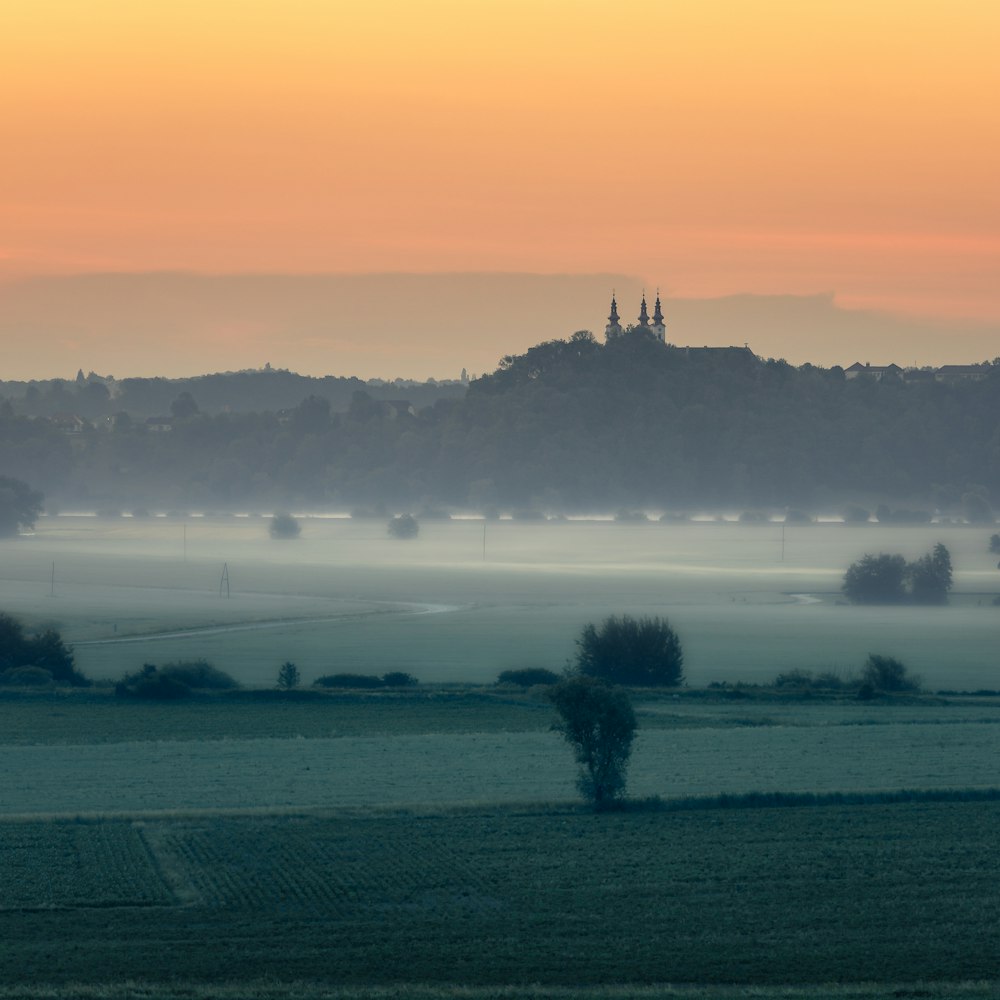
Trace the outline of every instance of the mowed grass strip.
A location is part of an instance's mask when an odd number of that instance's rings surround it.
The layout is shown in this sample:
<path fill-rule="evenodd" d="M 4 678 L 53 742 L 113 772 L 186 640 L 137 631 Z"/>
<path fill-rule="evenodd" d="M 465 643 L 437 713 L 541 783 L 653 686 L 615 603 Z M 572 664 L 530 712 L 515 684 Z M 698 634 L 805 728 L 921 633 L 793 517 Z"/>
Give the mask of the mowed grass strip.
<path fill-rule="evenodd" d="M 0 980 L 8 984 L 131 981 L 250 983 L 268 979 L 390 987 L 394 984 L 589 987 L 605 984 L 793 984 L 993 981 L 1000 947 L 1000 804 L 991 801 L 590 814 L 572 809 L 460 811 L 425 815 L 147 820 L 141 832 L 183 907 L 0 912 Z"/>
<path fill-rule="evenodd" d="M 181 741 L 227 738 L 238 739 L 429 734 L 446 733 L 545 731 L 554 717 L 551 706 L 542 699 L 519 694 L 429 689 L 416 692 L 370 694 L 293 692 L 290 696 L 274 691 L 251 691 L 199 696 L 178 702 L 152 703 L 114 697 L 110 691 L 27 694 L 0 694 L 0 745 L 36 745 L 99 744 L 141 741 Z"/>

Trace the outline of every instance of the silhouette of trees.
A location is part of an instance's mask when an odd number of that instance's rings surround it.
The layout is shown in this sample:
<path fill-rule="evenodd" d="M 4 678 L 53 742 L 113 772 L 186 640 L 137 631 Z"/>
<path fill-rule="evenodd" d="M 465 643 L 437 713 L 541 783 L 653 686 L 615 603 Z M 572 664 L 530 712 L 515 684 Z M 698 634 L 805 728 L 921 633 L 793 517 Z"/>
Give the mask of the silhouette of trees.
<path fill-rule="evenodd" d="M 907 602 L 923 604 L 945 604 L 953 581 L 953 572 L 949 550 L 939 542 L 930 553 L 909 564 L 902 555 L 867 554 L 849 567 L 845 574 L 841 590 L 853 604 L 891 604 Z"/>

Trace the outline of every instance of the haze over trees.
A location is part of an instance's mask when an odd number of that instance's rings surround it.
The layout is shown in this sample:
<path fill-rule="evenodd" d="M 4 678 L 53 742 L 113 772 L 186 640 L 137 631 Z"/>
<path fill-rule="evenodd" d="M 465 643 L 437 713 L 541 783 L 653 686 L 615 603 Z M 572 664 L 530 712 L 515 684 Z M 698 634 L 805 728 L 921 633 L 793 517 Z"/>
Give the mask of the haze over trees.
<path fill-rule="evenodd" d="M 223 412 L 209 400 L 208 382 L 193 386 L 160 380 L 117 390 L 95 425 L 36 417 L 40 407 L 27 391 L 0 411 L 0 467 L 62 502 L 124 508 L 199 504 L 215 508 L 254 503 L 279 507 L 306 505 L 471 506 L 481 510 L 598 507 L 611 511 L 696 505 L 799 509 L 897 500 L 987 521 L 1000 494 L 996 428 L 1000 423 L 1000 365 L 983 365 L 981 377 L 960 382 L 845 377 L 843 371 L 759 359 L 743 349 L 703 351 L 661 345 L 640 333 L 628 333 L 603 344 L 582 332 L 503 359 L 491 375 L 420 398 L 412 386 L 377 386 L 342 379 L 356 388 L 332 398 L 323 379 L 298 381 L 288 373 L 240 373 L 226 377 L 253 387 L 242 394 L 257 410 Z M 85 382 L 63 386 L 55 413 L 78 413 L 85 398 L 101 396 Z M 155 390 L 155 414 L 167 415 L 175 402 L 180 413 L 148 425 L 149 405 L 130 401 Z M 301 389 L 294 405 L 270 392 L 270 381 Z"/>

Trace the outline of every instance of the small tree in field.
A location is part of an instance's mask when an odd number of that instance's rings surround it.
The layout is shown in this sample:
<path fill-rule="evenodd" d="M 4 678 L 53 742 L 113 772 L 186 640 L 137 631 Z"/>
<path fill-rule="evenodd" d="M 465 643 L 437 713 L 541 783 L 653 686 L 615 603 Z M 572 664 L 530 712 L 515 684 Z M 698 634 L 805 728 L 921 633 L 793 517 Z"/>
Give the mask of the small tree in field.
<path fill-rule="evenodd" d="M 288 513 L 282 512 L 275 514 L 270 521 L 269 532 L 272 539 L 294 539 L 299 537 L 301 533 L 301 526 L 295 517 Z"/>
<path fill-rule="evenodd" d="M 578 787 L 585 799 L 599 811 L 609 808 L 619 801 L 625 790 L 628 763 L 637 726 L 636 718 L 627 693 L 593 677 L 575 676 L 562 681 L 551 689 L 549 696 L 559 714 L 559 720 L 554 727 L 572 747 L 580 770 Z"/>
<path fill-rule="evenodd" d="M 598 629 L 592 624 L 586 625 L 578 641 L 577 668 L 581 674 L 604 679 L 609 682 L 637 686 L 676 686 L 683 683 L 683 654 L 679 638 L 666 619 L 655 617 L 633 618 L 627 615 L 607 617 Z"/>
<path fill-rule="evenodd" d="M 279 669 L 277 681 L 279 688 L 286 691 L 290 691 L 299 685 L 300 681 L 300 673 L 296 665 L 290 661 L 286 661 Z"/>
<path fill-rule="evenodd" d="M 406 539 L 415 538 L 419 532 L 419 525 L 416 519 L 411 515 L 407 513 L 394 518 L 390 520 L 387 527 L 388 533 L 391 537 L 399 539 Z"/>
<path fill-rule="evenodd" d="M 875 654 L 870 654 L 863 670 L 862 679 L 863 683 L 870 685 L 874 690 L 885 692 L 895 692 L 916 691 L 920 690 L 920 680 L 908 674 L 906 666 L 900 661 L 892 657 Z"/>

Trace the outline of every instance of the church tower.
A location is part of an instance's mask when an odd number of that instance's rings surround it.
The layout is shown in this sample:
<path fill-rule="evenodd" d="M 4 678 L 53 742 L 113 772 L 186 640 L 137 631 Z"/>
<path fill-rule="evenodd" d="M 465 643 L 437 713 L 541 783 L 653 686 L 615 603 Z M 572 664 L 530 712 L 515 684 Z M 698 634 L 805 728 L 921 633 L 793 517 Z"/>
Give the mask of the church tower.
<path fill-rule="evenodd" d="M 605 333 L 606 339 L 612 339 L 622 334 L 623 330 L 621 326 L 615 297 L 613 292 L 611 303 L 610 314 L 608 318 L 608 323 L 605 329 Z"/>
<path fill-rule="evenodd" d="M 644 292 L 643 293 L 641 304 L 640 313 L 638 319 L 638 324 L 640 328 L 647 329 L 649 328 L 649 319 Z"/>
<path fill-rule="evenodd" d="M 656 337 L 661 343 L 665 343 L 665 325 L 663 319 L 659 294 L 659 290 L 657 290 L 653 319 L 652 331 Z"/>

